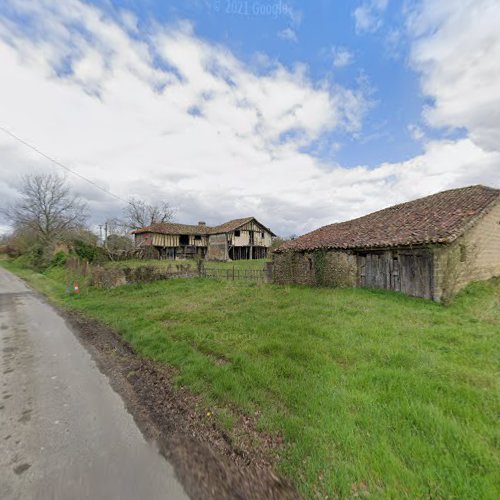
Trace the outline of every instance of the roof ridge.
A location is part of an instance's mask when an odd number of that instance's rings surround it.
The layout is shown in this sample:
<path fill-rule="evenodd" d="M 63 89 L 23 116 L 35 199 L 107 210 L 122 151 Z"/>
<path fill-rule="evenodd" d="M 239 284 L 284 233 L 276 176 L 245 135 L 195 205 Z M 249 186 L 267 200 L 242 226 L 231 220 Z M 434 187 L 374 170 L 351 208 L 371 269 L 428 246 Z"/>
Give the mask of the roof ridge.
<path fill-rule="evenodd" d="M 353 219 L 323 226 L 281 246 L 278 252 L 288 249 L 343 248 L 359 248 L 401 246 L 436 243 L 450 243 L 460 236 L 488 212 L 500 199 L 500 189 L 479 185 L 473 185 L 451 189 L 387 207 Z"/>
<path fill-rule="evenodd" d="M 215 226 L 202 225 L 198 224 L 187 224 L 172 222 L 155 223 L 132 231 L 132 234 L 138 234 L 148 232 L 154 232 L 163 228 L 165 229 L 177 227 L 184 228 L 192 230 L 196 230 L 198 234 L 207 234 L 207 235 L 233 231 L 246 224 L 254 220 L 263 228 L 268 231 L 274 236 L 276 235 L 272 231 L 257 220 L 255 216 L 247 216 L 247 217 L 231 219 Z"/>
<path fill-rule="evenodd" d="M 500 197 L 500 189 L 487 186 L 480 184 L 466 186 L 458 188 L 453 188 L 438 192 L 418 198 L 404 202 L 399 203 L 382 208 L 361 216 L 346 220 L 347 221 L 341 221 L 326 225 L 319 228 L 313 231 L 325 228 L 346 223 L 354 222 L 384 211 L 393 210 L 397 209 L 403 206 L 407 206 L 413 203 L 418 202 L 429 199 L 436 196 L 455 191 L 464 191 L 479 187 L 485 189 L 489 191 L 496 191 Z"/>

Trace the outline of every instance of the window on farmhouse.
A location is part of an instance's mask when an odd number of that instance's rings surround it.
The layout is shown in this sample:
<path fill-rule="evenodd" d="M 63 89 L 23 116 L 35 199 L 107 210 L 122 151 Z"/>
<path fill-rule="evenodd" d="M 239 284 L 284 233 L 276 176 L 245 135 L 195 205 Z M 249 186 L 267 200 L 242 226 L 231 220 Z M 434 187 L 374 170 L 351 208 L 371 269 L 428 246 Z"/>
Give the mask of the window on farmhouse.
<path fill-rule="evenodd" d="M 180 235 L 179 242 L 181 246 L 188 245 L 189 245 L 189 235 Z"/>
<path fill-rule="evenodd" d="M 235 230 L 235 231 L 234 233 L 235 237 L 240 237 L 240 230 Z"/>
<path fill-rule="evenodd" d="M 263 231 L 261 234 L 262 239 L 264 239 L 265 235 L 265 234 Z"/>
<path fill-rule="evenodd" d="M 200 241 L 201 240 L 201 236 L 200 235 L 196 235 L 195 238 L 195 240 Z"/>

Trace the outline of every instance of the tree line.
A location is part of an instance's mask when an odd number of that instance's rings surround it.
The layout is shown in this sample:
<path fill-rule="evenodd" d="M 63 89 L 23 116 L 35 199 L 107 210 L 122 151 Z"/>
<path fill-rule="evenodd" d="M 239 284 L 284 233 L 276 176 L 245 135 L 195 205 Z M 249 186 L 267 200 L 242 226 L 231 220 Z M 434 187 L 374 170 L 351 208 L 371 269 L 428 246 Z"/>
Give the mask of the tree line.
<path fill-rule="evenodd" d="M 129 251 L 133 249 L 133 241 L 130 235 L 131 231 L 153 224 L 172 221 L 174 212 L 167 202 L 151 203 L 135 198 L 129 199 L 119 215 L 106 221 L 107 237 L 103 243 L 97 234 L 91 230 L 88 223 L 90 215 L 88 204 L 72 192 L 65 178 L 56 174 L 31 174 L 23 177 L 20 185 L 17 199 L 13 203 L 0 207 L 0 211 L 8 221 L 13 230 L 10 234 L 2 237 L 4 248 L 13 256 L 23 255 L 28 263 L 34 267 L 41 268 L 49 266 L 59 252 L 66 250 L 72 251 L 92 261 L 96 256 Z"/>

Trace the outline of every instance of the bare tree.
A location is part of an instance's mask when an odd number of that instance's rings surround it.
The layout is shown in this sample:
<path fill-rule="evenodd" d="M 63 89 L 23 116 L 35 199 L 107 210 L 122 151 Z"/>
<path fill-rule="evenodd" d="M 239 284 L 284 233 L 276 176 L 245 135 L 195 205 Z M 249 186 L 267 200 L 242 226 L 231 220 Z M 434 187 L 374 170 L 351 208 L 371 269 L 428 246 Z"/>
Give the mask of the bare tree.
<path fill-rule="evenodd" d="M 18 201 L 1 210 L 8 217 L 16 230 L 27 232 L 44 244 L 50 244 L 67 233 L 82 226 L 87 217 L 86 205 L 76 196 L 72 194 L 68 185 L 63 177 L 53 174 L 34 174 L 23 177 L 21 186 L 19 190 L 20 197 Z"/>
<path fill-rule="evenodd" d="M 128 204 L 124 211 L 126 227 L 133 230 L 159 223 L 165 223 L 172 220 L 174 213 L 168 203 L 162 202 L 155 204 L 150 204 L 135 198 L 130 199 Z"/>
<path fill-rule="evenodd" d="M 108 235 L 114 235 L 125 236 L 130 234 L 130 230 L 128 226 L 128 221 L 121 219 L 117 217 L 109 218 L 105 221 L 105 229 Z"/>

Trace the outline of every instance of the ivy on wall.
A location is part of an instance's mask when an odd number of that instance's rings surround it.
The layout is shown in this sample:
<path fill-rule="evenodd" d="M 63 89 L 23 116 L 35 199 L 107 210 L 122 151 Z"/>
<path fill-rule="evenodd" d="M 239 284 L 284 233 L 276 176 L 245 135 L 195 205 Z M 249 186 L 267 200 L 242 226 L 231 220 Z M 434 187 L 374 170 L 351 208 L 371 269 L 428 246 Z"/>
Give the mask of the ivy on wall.
<path fill-rule="evenodd" d="M 315 282 L 316 286 L 325 286 L 325 281 L 326 259 L 326 251 L 323 249 L 318 249 L 313 252 L 314 257 L 313 261 L 315 278 Z"/>

